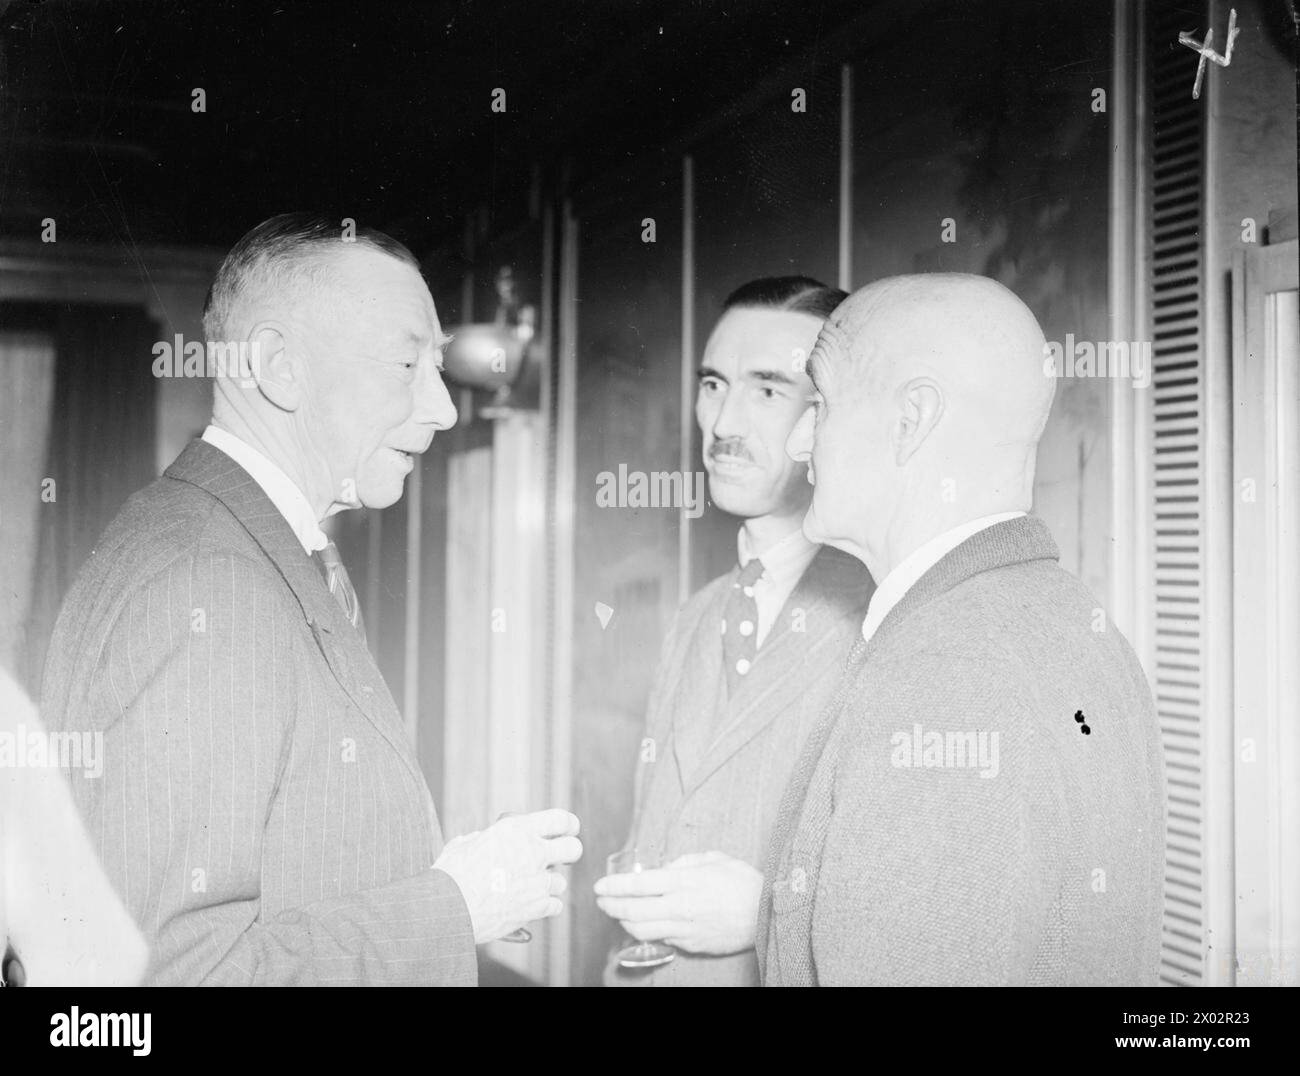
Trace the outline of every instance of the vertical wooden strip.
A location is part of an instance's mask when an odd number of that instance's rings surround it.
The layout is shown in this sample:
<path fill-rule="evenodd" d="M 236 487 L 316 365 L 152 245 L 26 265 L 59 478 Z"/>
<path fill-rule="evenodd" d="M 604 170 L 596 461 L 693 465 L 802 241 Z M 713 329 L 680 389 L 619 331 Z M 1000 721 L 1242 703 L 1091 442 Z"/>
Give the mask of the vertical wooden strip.
<path fill-rule="evenodd" d="M 1107 110 L 1112 146 L 1110 186 L 1109 281 L 1110 340 L 1137 342 L 1150 338 L 1146 313 L 1146 233 L 1148 229 L 1145 130 L 1144 56 L 1141 47 L 1141 20 L 1136 3 L 1120 0 L 1114 7 L 1113 71 Z M 1134 390 L 1130 379 L 1112 378 L 1110 382 L 1111 512 L 1111 541 L 1107 603 L 1109 616 L 1130 641 L 1151 678 L 1154 670 L 1151 636 L 1151 578 L 1139 568 L 1149 562 L 1149 498 L 1144 495 L 1150 483 L 1150 410 L 1143 395 L 1154 389 Z"/>
<path fill-rule="evenodd" d="M 538 433 L 539 439 L 538 495 L 543 501 L 537 559 L 543 581 L 538 594 L 539 606 L 531 623 L 540 626 L 538 697 L 543 698 L 543 706 L 535 707 L 536 747 L 532 754 L 533 767 L 530 779 L 531 808 L 551 805 L 552 772 L 555 755 L 557 712 L 555 701 L 556 659 L 555 626 L 551 621 L 557 595 L 555 527 L 555 454 L 557 435 L 555 418 L 556 320 L 556 202 L 548 198 L 542 206 L 542 257 L 539 326 L 536 341 L 540 380 Z M 550 985 L 557 944 L 556 931 L 550 929 L 534 932 L 534 965 L 540 978 Z"/>
<path fill-rule="evenodd" d="M 680 398 L 679 471 L 684 479 L 693 469 L 693 417 L 695 366 L 695 251 L 694 161 L 689 154 L 683 157 L 682 263 L 681 280 L 682 330 L 680 365 Z M 690 520 L 683 509 L 679 514 L 678 571 L 678 605 L 684 603 L 691 593 L 691 545 Z"/>
<path fill-rule="evenodd" d="M 1235 747 L 1231 715 L 1233 706 L 1232 525 L 1234 510 L 1232 472 L 1231 340 L 1230 317 L 1223 282 L 1231 269 L 1230 256 L 1218 240 L 1217 221 L 1224 219 L 1228 206 L 1222 188 L 1224 152 L 1221 146 L 1224 78 L 1209 77 L 1200 102 L 1204 114 L 1203 193 L 1201 228 L 1202 267 L 1200 360 L 1203 416 L 1199 446 L 1202 484 L 1202 590 L 1201 617 L 1203 666 L 1201 723 L 1205 754 L 1202 775 L 1205 808 L 1204 887 L 1206 926 L 1205 985 L 1233 985 L 1235 981 L 1236 924 L 1234 860 Z M 1229 3 L 1213 0 L 1208 5 L 1209 26 L 1227 27 Z"/>
<path fill-rule="evenodd" d="M 553 717 L 549 747 L 549 804 L 563 807 L 572 802 L 571 746 L 573 695 L 574 621 L 574 521 L 576 450 L 578 252 L 579 222 L 573 217 L 571 204 L 564 203 L 561 239 L 557 333 L 558 360 L 554 433 L 555 444 L 554 523 L 553 685 L 551 706 Z M 572 911 L 567 901 L 564 913 L 551 922 L 548 984 L 569 985 L 571 975 Z"/>
<path fill-rule="evenodd" d="M 509 411 L 494 419 L 491 455 L 490 606 L 491 621 L 487 638 L 489 702 L 486 724 L 487 819 L 489 823 L 505 812 L 521 813 L 544 806 L 547 795 L 533 782 L 534 758 L 544 749 L 543 722 L 536 701 L 541 691 L 546 647 L 544 544 L 546 515 L 545 470 L 542 448 L 544 419 L 535 412 Z M 526 946 L 505 942 L 492 945 L 492 958 L 526 975 L 541 979 L 546 976 L 546 955 L 543 945 Z M 546 932 L 539 927 L 532 930 L 535 939 Z"/>
<path fill-rule="evenodd" d="M 490 447 L 475 447 L 455 452 L 448 462 L 446 591 L 447 597 L 444 788 L 444 830 L 449 836 L 469 832 L 490 823 L 486 796 L 488 784 L 486 716 L 489 712 L 487 640 L 490 631 L 489 562 L 486 539 L 491 524 L 489 499 L 492 477 Z"/>
<path fill-rule="evenodd" d="M 853 81 L 851 65 L 846 63 L 841 68 L 840 182 L 839 195 L 839 254 L 837 283 L 839 288 L 845 291 L 852 291 L 853 155 Z"/>

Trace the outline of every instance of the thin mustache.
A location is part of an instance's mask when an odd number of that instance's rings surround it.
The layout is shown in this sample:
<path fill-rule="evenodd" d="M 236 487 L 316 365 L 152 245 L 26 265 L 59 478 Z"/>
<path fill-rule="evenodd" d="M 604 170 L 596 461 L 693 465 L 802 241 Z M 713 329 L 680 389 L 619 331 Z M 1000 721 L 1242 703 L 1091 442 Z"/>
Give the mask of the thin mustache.
<path fill-rule="evenodd" d="M 724 455 L 731 456 L 752 462 L 754 457 L 744 448 L 743 444 L 735 442 L 715 442 L 709 451 L 710 458 L 715 459 L 719 456 Z"/>

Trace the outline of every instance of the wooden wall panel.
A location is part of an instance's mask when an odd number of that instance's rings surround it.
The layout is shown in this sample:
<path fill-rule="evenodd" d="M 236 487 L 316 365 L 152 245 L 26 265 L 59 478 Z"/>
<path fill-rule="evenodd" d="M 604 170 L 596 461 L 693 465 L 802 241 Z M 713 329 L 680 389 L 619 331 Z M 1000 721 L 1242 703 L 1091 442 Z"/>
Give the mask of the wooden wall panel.
<path fill-rule="evenodd" d="M 585 856 L 572 873 L 572 983 L 596 984 L 616 927 L 596 908 L 590 885 L 604 873 L 605 856 L 623 846 L 629 829 L 634 765 L 657 654 L 677 603 L 677 538 L 680 514 L 669 508 L 601 508 L 596 503 L 597 476 L 620 467 L 649 472 L 677 470 L 680 422 L 680 189 L 675 171 L 648 184 L 603 191 L 603 205 L 588 211 L 576 207 L 581 227 L 578 252 L 577 379 L 574 486 L 574 544 L 572 711 L 572 807 L 584 821 Z M 654 218 L 656 242 L 642 243 L 644 219 Z M 603 629 L 595 611 L 597 601 L 613 610 Z"/>
<path fill-rule="evenodd" d="M 807 275 L 833 286 L 837 282 L 839 257 L 840 67 L 829 64 L 796 81 L 789 93 L 743 115 L 692 150 L 695 180 L 695 363 L 696 367 L 727 295 L 740 285 L 762 276 Z M 738 519 L 710 505 L 691 529 L 691 591 L 735 565 Z M 692 414 L 692 466 L 702 470 L 701 439 Z M 805 111 L 794 111 L 794 90 L 805 90 Z"/>

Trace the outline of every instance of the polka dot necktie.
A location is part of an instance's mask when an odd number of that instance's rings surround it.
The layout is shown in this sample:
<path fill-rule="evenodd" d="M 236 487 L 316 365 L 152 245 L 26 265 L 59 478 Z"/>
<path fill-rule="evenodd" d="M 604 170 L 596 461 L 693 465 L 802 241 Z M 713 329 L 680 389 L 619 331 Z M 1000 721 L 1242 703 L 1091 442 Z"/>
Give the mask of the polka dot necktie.
<path fill-rule="evenodd" d="M 329 541 L 325 547 L 313 554 L 321 568 L 331 594 L 335 597 L 349 622 L 356 628 L 364 644 L 366 637 L 358 597 L 339 554 L 337 547 L 333 541 Z"/>
<path fill-rule="evenodd" d="M 728 596 L 721 627 L 725 668 L 729 698 L 734 698 L 741 684 L 750 671 L 757 651 L 757 630 L 758 612 L 753 588 L 765 570 L 761 561 L 754 557 L 742 568 Z"/>

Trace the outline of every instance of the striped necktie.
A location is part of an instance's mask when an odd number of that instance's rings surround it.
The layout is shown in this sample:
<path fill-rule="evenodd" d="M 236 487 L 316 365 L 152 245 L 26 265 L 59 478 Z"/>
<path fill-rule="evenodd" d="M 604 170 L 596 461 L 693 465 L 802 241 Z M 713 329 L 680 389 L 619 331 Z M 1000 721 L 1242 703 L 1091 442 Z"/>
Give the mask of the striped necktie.
<path fill-rule="evenodd" d="M 330 591 L 342 609 L 346 618 L 356 628 L 364 644 L 366 635 L 358 598 L 339 553 L 336 544 L 330 540 L 325 547 L 312 555 L 317 558 Z"/>

